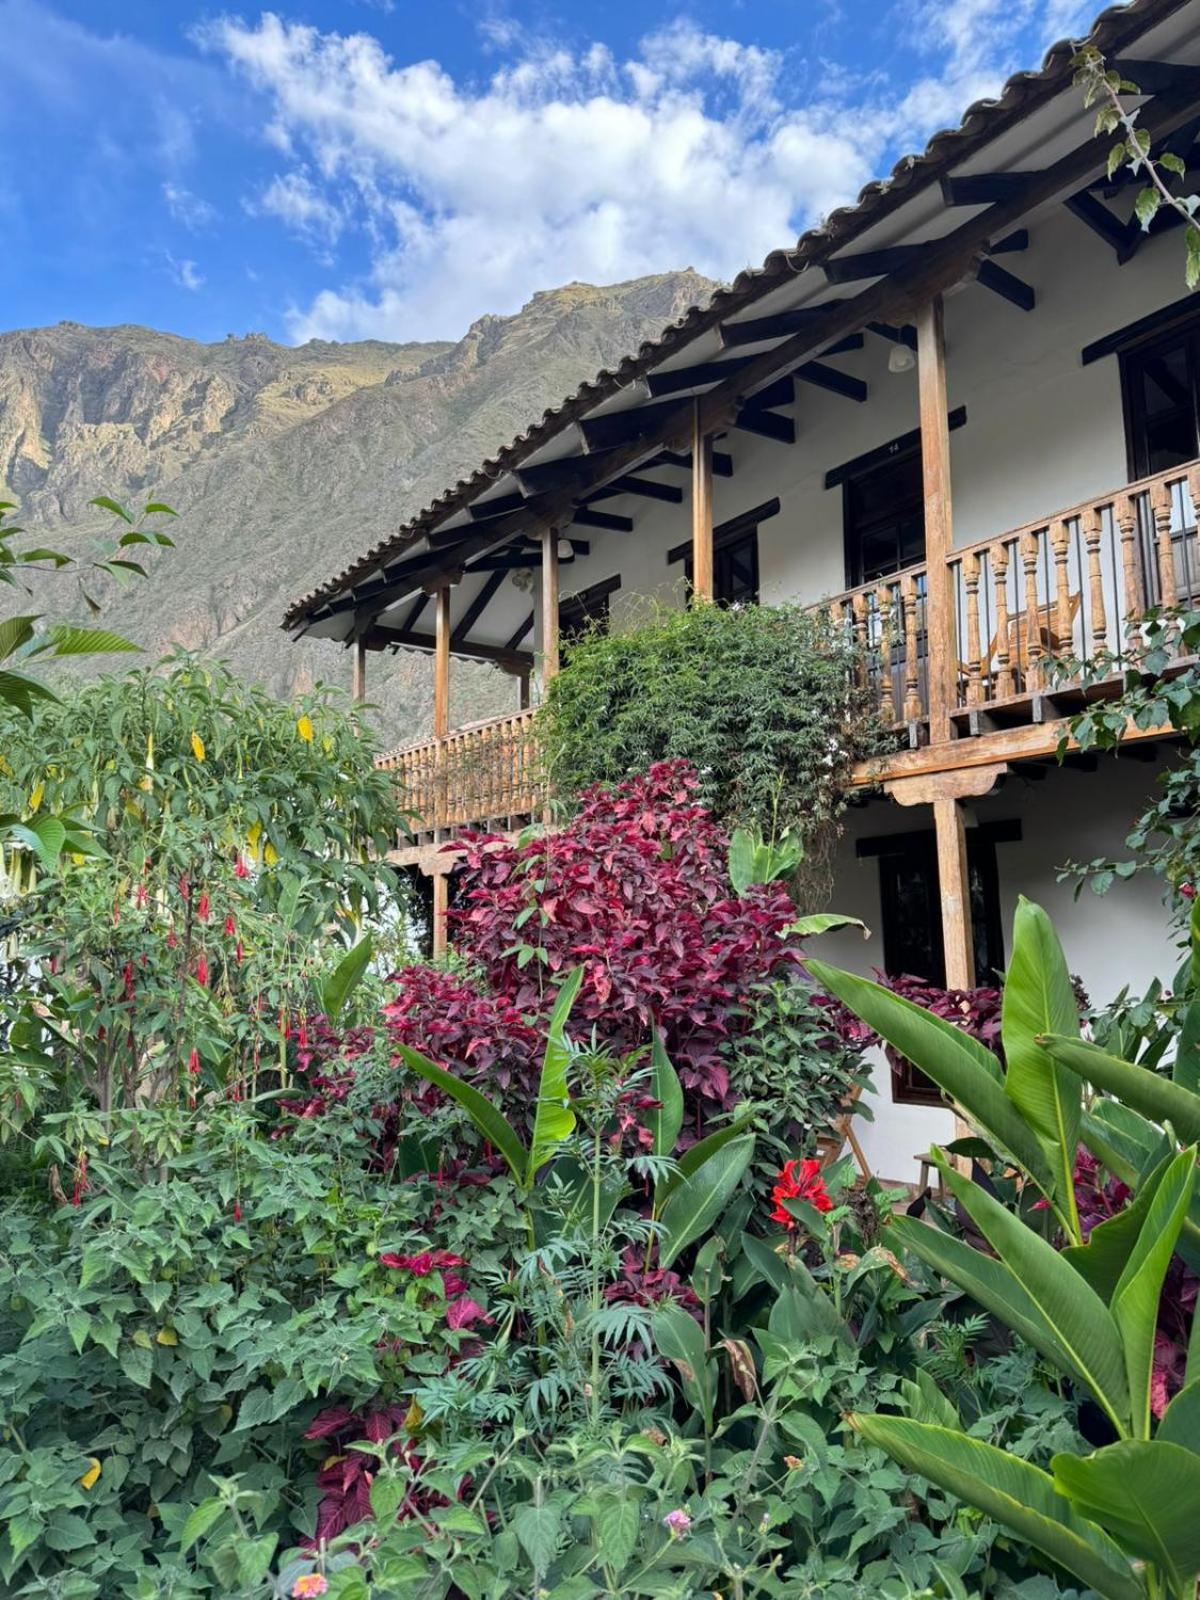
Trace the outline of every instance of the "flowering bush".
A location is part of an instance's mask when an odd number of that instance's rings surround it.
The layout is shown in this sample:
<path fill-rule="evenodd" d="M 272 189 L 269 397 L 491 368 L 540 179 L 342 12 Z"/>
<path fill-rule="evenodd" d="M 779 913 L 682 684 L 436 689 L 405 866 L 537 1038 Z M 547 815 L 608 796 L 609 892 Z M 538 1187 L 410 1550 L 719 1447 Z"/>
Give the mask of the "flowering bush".
<path fill-rule="evenodd" d="M 733 1097 L 721 1043 L 744 1026 L 742 1006 L 749 989 L 798 960 L 798 946 L 784 934 L 795 913 L 786 890 L 778 884 L 754 886 L 738 898 L 728 884 L 726 835 L 696 798 L 698 778 L 686 762 L 672 760 L 614 787 L 589 789 L 576 816 L 554 835 L 512 844 L 484 835 L 470 839 L 453 929 L 459 948 L 480 964 L 494 993 L 524 1014 L 545 1014 L 554 996 L 548 978 L 580 965 L 586 974 L 574 1014 L 619 1054 L 645 1043 L 657 1026 L 696 1110 L 729 1106 Z"/>
<path fill-rule="evenodd" d="M 773 1209 L 770 1214 L 772 1220 L 791 1232 L 797 1231 L 799 1225 L 796 1218 L 787 1208 L 785 1202 L 791 1200 L 801 1200 L 811 1205 L 821 1214 L 833 1210 L 833 1202 L 826 1189 L 820 1173 L 820 1163 L 814 1157 L 798 1161 L 790 1160 L 785 1163 L 772 1190 Z"/>

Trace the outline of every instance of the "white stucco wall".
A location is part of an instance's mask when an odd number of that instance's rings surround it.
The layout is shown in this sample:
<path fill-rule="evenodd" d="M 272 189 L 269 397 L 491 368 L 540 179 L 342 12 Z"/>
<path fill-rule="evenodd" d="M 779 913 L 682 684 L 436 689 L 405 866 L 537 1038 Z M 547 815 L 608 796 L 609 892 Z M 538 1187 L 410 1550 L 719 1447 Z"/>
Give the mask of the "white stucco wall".
<path fill-rule="evenodd" d="M 1058 883 L 1058 870 L 1072 859 L 1084 861 L 1107 855 L 1122 856 L 1124 835 L 1152 790 L 1154 768 L 1130 759 L 1105 757 L 1095 772 L 1054 768 L 1038 783 L 1012 775 L 995 794 L 968 804 L 968 823 L 1019 819 L 1022 840 L 996 846 L 1006 956 L 1010 950 L 1013 916 L 1020 893 L 1044 906 L 1053 918 L 1072 971 L 1080 976 L 1094 1005 L 1106 1004 L 1124 987 L 1141 993 L 1156 976 L 1169 983 L 1181 958 L 1171 939 L 1157 881 L 1147 877 L 1117 882 L 1105 897 L 1086 890 L 1076 898 L 1073 881 Z M 930 827 L 929 808 L 902 809 L 887 801 L 874 801 L 849 813 L 834 869 L 833 908 L 862 918 L 873 931 L 867 942 L 849 931 L 826 936 L 818 943 L 821 958 L 867 975 L 882 964 L 877 860 L 856 856 L 857 840 Z M 951 1115 L 942 1109 L 893 1104 L 889 1072 L 880 1055 L 875 1068 L 874 1123 L 861 1123 L 857 1131 L 871 1166 L 881 1176 L 903 1182 L 917 1181 L 916 1157 L 932 1143 L 953 1138 Z"/>

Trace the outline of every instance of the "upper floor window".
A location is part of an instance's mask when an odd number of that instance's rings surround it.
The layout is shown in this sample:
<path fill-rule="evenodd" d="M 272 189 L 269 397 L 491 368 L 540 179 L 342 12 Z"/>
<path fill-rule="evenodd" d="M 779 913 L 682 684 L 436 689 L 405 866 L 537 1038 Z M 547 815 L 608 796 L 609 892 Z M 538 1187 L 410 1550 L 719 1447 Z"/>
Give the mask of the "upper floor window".
<path fill-rule="evenodd" d="M 621 587 L 620 574 L 604 580 L 560 601 L 559 610 L 559 636 L 561 645 L 567 645 L 588 631 L 607 632 L 609 628 L 611 595 Z"/>
<path fill-rule="evenodd" d="M 848 583 L 851 588 L 888 577 L 925 560 L 924 496 L 920 447 L 865 468 L 843 480 L 843 496 L 846 567 Z"/>
<path fill-rule="evenodd" d="M 1200 320 L 1194 317 L 1147 341 L 1121 352 L 1121 371 L 1130 471 L 1134 478 L 1146 477 L 1193 460 L 1200 452 Z"/>
<path fill-rule="evenodd" d="M 760 523 L 778 514 L 781 502 L 777 497 L 713 528 L 713 581 L 715 602 L 720 605 L 757 604 L 760 596 L 759 551 L 758 532 Z M 667 562 L 683 561 L 688 585 L 693 583 L 693 565 L 691 540 L 670 549 Z"/>

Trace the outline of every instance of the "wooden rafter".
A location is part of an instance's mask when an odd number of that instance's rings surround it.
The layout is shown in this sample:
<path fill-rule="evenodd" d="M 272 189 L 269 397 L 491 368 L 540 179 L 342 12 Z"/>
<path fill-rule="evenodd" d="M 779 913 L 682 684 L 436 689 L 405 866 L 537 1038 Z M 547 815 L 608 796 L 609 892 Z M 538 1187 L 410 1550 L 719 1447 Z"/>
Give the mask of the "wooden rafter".
<path fill-rule="evenodd" d="M 690 452 L 664 449 L 642 464 L 647 467 L 663 466 L 676 468 L 690 473 L 692 469 L 692 460 Z M 726 453 L 714 450 L 712 463 L 714 475 L 729 478 L 733 476 L 733 464 L 732 457 Z"/>
<path fill-rule="evenodd" d="M 820 361 L 810 361 L 796 369 L 796 377 L 806 382 L 841 396 L 862 403 L 868 399 L 868 387 L 865 381 L 831 367 Z"/>
<path fill-rule="evenodd" d="M 641 476 L 625 475 L 593 493 L 589 498 L 589 505 L 603 499 L 618 497 L 625 494 L 633 495 L 665 503 L 680 504 L 683 499 L 683 489 L 676 484 L 664 484 Z"/>
<path fill-rule="evenodd" d="M 832 299 L 817 307 L 804 307 L 781 311 L 772 315 L 722 323 L 719 329 L 722 344 L 728 348 L 776 340 L 804 332 L 819 322 L 831 306 L 841 302 Z"/>
<path fill-rule="evenodd" d="M 473 626 L 477 623 L 504 580 L 505 574 L 501 569 L 490 573 L 453 630 L 451 642 L 456 648 L 467 639 Z"/>
<path fill-rule="evenodd" d="M 749 364 L 752 358 L 748 356 L 701 363 L 687 367 L 652 373 L 646 379 L 648 389 L 652 397 L 657 398 L 709 386 L 735 376 L 738 371 Z"/>
<path fill-rule="evenodd" d="M 781 443 L 790 445 L 795 443 L 796 435 L 795 424 L 792 418 L 783 416 L 774 411 L 747 406 L 743 406 L 738 412 L 734 422 L 735 428 Z"/>
<path fill-rule="evenodd" d="M 616 532 L 633 532 L 635 522 L 629 517 L 598 511 L 585 506 L 575 508 L 571 521 L 577 525 Z"/>
<path fill-rule="evenodd" d="M 478 642 L 466 642 L 456 651 L 462 658 L 484 661 L 502 666 L 512 672 L 528 671 L 532 664 L 532 655 L 506 646 L 495 646 Z M 432 654 L 436 649 L 436 639 L 433 634 L 408 631 L 377 624 L 372 631 L 368 645 L 369 649 L 407 648 Z"/>
<path fill-rule="evenodd" d="M 1023 280 L 999 265 L 993 259 L 980 262 L 976 276 L 979 283 L 1024 311 L 1033 311 L 1036 301 L 1035 289 Z"/>
<path fill-rule="evenodd" d="M 869 331 L 888 341 L 904 345 L 915 352 L 917 341 L 916 328 L 909 323 L 898 326 L 886 322 L 874 321 L 868 324 Z"/>

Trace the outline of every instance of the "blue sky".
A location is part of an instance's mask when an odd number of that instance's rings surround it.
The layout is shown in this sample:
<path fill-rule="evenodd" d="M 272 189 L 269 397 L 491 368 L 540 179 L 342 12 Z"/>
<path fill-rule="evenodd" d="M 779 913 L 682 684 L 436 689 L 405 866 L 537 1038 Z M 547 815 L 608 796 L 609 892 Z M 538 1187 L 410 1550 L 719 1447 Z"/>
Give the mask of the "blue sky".
<path fill-rule="evenodd" d="M 455 338 L 481 313 L 515 311 L 534 291 L 577 278 L 602 283 L 687 265 L 727 278 L 843 202 L 1017 68 L 1036 65 L 1049 42 L 1087 27 L 1094 6 L 1071 0 L 540 0 L 277 0 L 273 10 L 228 11 L 187 0 L 0 0 L 6 90 L 0 100 L 0 302 L 3 325 L 138 322 L 205 340 L 257 329 L 281 340 Z"/>

